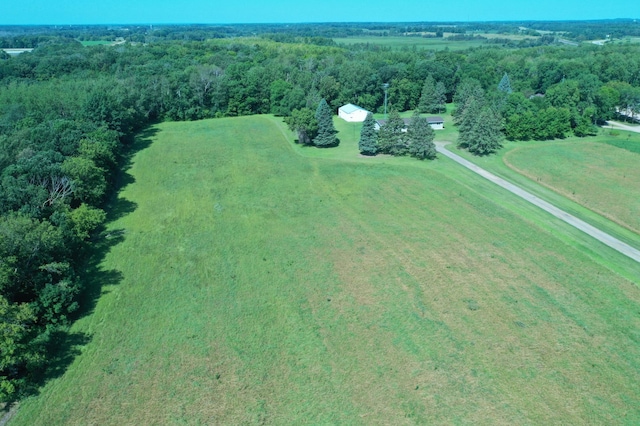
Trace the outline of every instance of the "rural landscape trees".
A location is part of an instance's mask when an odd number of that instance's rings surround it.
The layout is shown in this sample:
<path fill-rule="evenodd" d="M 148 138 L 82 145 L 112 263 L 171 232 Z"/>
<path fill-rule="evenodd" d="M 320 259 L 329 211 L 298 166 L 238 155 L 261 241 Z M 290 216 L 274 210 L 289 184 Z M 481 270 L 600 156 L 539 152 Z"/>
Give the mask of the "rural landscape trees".
<path fill-rule="evenodd" d="M 0 332 L 0 399 L 8 401 L 28 393 L 31 385 L 46 373 L 56 333 L 63 333 L 85 307 L 81 303 L 88 286 L 85 275 L 89 250 L 105 241 L 100 232 L 107 216 L 107 205 L 116 189 L 137 133 L 152 123 L 165 120 L 193 120 L 254 114 L 273 114 L 283 118 L 301 144 L 327 148 L 339 144 L 333 124 L 334 111 L 343 104 L 355 103 L 376 113 L 384 112 L 384 84 L 389 83 L 389 103 L 402 111 L 444 112 L 446 103 L 455 103 L 454 116 L 459 132 L 459 145 L 478 155 L 487 155 L 500 148 L 502 139 L 528 141 L 592 135 L 605 119 L 630 117 L 640 112 L 640 46 L 632 44 L 570 45 L 555 42 L 551 35 L 524 42 L 486 42 L 480 47 L 440 50 L 395 48 L 365 43 L 338 45 L 332 37 L 362 35 L 362 29 L 343 26 L 248 26 L 207 28 L 169 27 L 160 29 L 136 28 L 120 32 L 107 28 L 8 30 L 0 39 L 1 47 L 30 47 L 34 51 L 16 56 L 0 54 Z M 359 151 L 365 155 L 409 155 L 421 159 L 435 158 L 434 133 L 424 118 L 415 115 L 407 125 L 394 109 L 378 132 L 372 115 L 367 117 L 360 136 Z M 637 28 L 616 23 L 605 28 L 567 23 L 567 37 L 586 39 L 589 34 L 628 34 Z M 117 46 L 83 45 L 80 41 L 111 38 L 129 37 Z"/>

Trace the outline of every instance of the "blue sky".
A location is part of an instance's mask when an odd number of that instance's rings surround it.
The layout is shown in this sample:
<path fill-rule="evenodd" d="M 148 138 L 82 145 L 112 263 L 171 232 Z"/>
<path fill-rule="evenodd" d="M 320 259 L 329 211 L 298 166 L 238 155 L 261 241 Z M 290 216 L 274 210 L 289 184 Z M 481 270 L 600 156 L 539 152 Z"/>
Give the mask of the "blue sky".
<path fill-rule="evenodd" d="M 318 0 L 314 1 L 296 0 L 272 1 L 266 0 L 121 0 L 5 0 L 0 8 L 0 25 L 50 24 L 207 23 L 234 23 L 359 22 L 365 21 L 382 22 L 522 20 L 569 20 L 624 18 L 640 18 L 640 0 L 621 0 L 614 2 L 587 0 L 479 0 L 428 1 L 410 0 L 371 0 L 365 1 L 343 0 Z"/>

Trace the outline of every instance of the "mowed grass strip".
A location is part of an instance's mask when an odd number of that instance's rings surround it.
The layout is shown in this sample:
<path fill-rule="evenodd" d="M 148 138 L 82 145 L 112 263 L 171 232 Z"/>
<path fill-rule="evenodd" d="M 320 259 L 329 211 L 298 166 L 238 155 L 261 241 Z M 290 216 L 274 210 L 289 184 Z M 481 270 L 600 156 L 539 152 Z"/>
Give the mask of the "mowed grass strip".
<path fill-rule="evenodd" d="M 448 178 L 459 166 L 443 160 L 414 167 L 378 162 L 347 162 L 297 155 L 270 116 L 159 124 L 153 144 L 136 155 L 130 173 L 135 180 L 118 195 L 138 207 L 110 224 L 110 231 L 122 230 L 124 239 L 107 254 L 100 268 L 121 273 L 121 282 L 106 287 L 93 313 L 76 323 L 73 331 L 89 333 L 92 338 L 62 377 L 47 384 L 40 395 L 24 402 L 12 424 L 411 424 L 442 423 L 632 424 L 640 422 L 640 291 L 638 287 L 473 190 L 473 177 L 465 186 Z"/>
<path fill-rule="evenodd" d="M 610 144 L 579 141 L 581 142 L 539 144 L 513 149 L 504 156 L 505 163 L 513 169 L 598 213 L 631 230 L 640 234 L 640 167 L 640 155 L 630 150 L 616 147 Z M 635 143 L 640 147 L 640 142 Z"/>

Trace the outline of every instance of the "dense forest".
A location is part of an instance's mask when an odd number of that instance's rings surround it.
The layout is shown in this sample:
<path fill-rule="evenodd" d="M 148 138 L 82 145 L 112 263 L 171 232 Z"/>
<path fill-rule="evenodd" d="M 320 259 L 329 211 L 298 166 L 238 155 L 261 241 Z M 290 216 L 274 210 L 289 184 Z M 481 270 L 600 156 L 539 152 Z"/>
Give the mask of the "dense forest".
<path fill-rule="evenodd" d="M 510 140 L 550 139 L 593 134 L 596 125 L 622 112 L 632 114 L 640 112 L 640 44 L 568 45 L 538 34 L 540 42 L 504 46 L 494 43 L 467 50 L 390 49 L 373 44 L 346 46 L 336 44 L 331 37 L 371 34 L 387 35 L 439 29 L 435 24 L 391 25 L 345 25 L 255 26 L 131 27 L 3 28 L 0 34 L 0 47 L 29 47 L 35 50 L 15 56 L 0 53 L 0 399 L 9 401 L 30 393 L 46 373 L 51 352 L 79 310 L 84 285 L 79 273 L 106 217 L 104 208 L 134 136 L 152 122 L 259 114 L 293 117 L 318 106 L 323 98 L 334 112 L 342 104 L 353 103 L 375 112 L 382 111 L 384 99 L 383 84 L 388 83 L 389 103 L 395 111 L 430 110 L 427 93 L 437 90 L 444 103 L 456 102 L 463 146 L 471 147 L 475 137 L 467 117 L 486 117 Z M 524 31 L 565 31 L 563 37 L 577 40 L 610 35 L 639 35 L 639 26 L 630 20 L 601 23 L 546 23 L 478 24 L 459 33 L 476 30 Z M 83 46 L 80 40 L 111 40 L 122 39 L 119 44 Z M 424 149 L 415 155 L 425 158 L 434 155 Z"/>

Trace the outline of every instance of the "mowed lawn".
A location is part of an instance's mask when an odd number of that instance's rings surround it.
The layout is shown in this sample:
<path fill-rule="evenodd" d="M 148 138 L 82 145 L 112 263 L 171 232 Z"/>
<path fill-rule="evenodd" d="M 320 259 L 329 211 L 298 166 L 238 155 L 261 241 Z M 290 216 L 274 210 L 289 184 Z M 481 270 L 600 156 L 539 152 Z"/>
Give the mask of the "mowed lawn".
<path fill-rule="evenodd" d="M 114 220 L 105 234 L 123 236 L 100 263 L 99 270 L 121 276 L 118 283 L 107 285 L 93 312 L 76 323 L 72 331 L 92 336 L 63 375 L 45 385 L 40 395 L 23 402 L 11 425 L 104 424 L 634 424 L 640 423 L 640 292 L 637 284 L 620 277 L 585 255 L 476 190 L 475 176 L 465 174 L 465 184 L 451 178 L 461 169 L 446 159 L 423 163 L 410 159 L 358 158 L 348 161 L 302 155 L 290 142 L 275 118 L 255 116 L 158 125 L 152 144 L 140 150 L 133 159 L 128 185 L 119 193 L 120 203 L 133 211 Z"/>
<path fill-rule="evenodd" d="M 637 146 L 636 152 L 609 144 L 583 141 L 564 143 L 560 142 L 534 145 L 513 149 L 504 156 L 504 162 L 515 170 L 598 213 L 640 234 L 640 141 L 635 142 Z"/>

